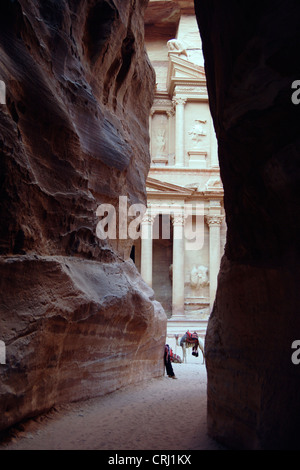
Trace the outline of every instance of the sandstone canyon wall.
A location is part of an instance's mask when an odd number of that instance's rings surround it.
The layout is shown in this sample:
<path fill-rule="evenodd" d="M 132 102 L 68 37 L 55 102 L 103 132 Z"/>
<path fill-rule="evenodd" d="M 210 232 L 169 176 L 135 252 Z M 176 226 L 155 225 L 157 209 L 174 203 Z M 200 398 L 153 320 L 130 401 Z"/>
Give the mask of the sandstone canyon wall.
<path fill-rule="evenodd" d="M 145 181 L 150 163 L 148 148 L 148 118 L 153 96 L 155 76 L 144 50 L 143 40 L 145 0 L 61 0 L 57 2 L 37 0 L 2 0 L 0 8 L 0 79 L 6 84 L 6 105 L 0 106 L 0 176 L 1 180 L 0 271 L 0 340 L 6 344 L 6 364 L 0 364 L 0 431 L 25 418 L 42 412 L 57 404 L 104 394 L 127 384 L 162 374 L 166 321 L 165 313 L 153 297 L 153 291 L 145 285 L 129 257 L 131 242 L 125 239 L 117 241 L 100 240 L 96 235 L 98 219 L 96 212 L 100 204 L 109 203 L 118 208 L 119 195 L 128 196 L 128 205 L 146 202 Z"/>
<path fill-rule="evenodd" d="M 292 362 L 292 342 L 299 339 L 300 329 L 300 246 L 299 242 L 300 172 L 299 168 L 300 148 L 299 134 L 300 106 L 292 103 L 292 83 L 300 78 L 299 46 L 300 41 L 299 18 L 299 2 L 289 1 L 220 2 L 216 0 L 195 0 L 195 8 L 203 44 L 210 104 L 219 143 L 219 160 L 225 195 L 225 206 L 228 230 L 226 247 L 218 280 L 218 290 L 206 337 L 206 347 L 208 382 L 208 426 L 210 435 L 233 448 L 264 449 L 299 448 L 300 400 L 300 366 Z"/>

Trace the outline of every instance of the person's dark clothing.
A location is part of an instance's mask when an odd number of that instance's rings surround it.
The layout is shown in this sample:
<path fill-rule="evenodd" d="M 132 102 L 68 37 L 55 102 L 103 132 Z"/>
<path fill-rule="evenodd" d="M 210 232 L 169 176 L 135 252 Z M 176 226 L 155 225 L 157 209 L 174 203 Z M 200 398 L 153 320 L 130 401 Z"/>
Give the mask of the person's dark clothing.
<path fill-rule="evenodd" d="M 171 360 L 171 353 L 169 345 L 165 345 L 165 349 L 164 360 L 167 374 L 169 377 L 173 377 L 175 376 L 172 365 Z"/>

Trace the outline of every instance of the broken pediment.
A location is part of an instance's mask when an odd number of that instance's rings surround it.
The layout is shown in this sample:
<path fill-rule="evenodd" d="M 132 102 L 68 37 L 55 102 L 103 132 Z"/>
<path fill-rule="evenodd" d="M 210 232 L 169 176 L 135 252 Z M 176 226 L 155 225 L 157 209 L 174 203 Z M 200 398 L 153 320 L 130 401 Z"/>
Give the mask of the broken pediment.
<path fill-rule="evenodd" d="M 206 184 L 206 190 L 211 191 L 223 191 L 223 186 L 220 178 L 218 177 L 212 177 L 214 178 L 210 178 L 208 182 Z"/>
<path fill-rule="evenodd" d="M 223 193 L 223 186 L 220 177 L 216 177 L 212 176 L 204 185 L 203 181 L 202 183 L 190 183 L 185 186 L 186 189 L 192 190 L 199 193 L 205 194 L 213 192 L 217 194 L 218 193 L 224 194 Z"/>
<path fill-rule="evenodd" d="M 192 85 L 193 87 L 197 86 L 201 87 L 206 86 L 206 78 L 204 68 L 191 62 L 186 58 L 182 54 L 181 56 L 171 51 L 169 53 L 169 61 L 167 77 L 167 87 L 168 93 L 172 96 L 174 92 L 176 86 Z"/>

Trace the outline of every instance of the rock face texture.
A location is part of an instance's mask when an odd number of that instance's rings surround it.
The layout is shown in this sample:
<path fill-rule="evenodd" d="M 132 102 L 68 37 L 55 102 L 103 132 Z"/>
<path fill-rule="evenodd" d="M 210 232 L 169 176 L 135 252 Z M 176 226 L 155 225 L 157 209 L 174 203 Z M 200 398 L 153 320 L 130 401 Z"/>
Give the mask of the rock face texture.
<path fill-rule="evenodd" d="M 145 181 L 150 163 L 148 148 L 148 117 L 153 98 L 155 78 L 144 49 L 143 38 L 144 12 L 148 1 L 106 0 L 61 0 L 57 2 L 3 0 L 0 7 L 0 79 L 6 84 L 6 105 L 0 107 L 0 188 L 1 214 L 0 237 L 0 339 L 6 344 L 6 364 L 0 366 L 0 431 L 24 418 L 34 415 L 62 402 L 81 399 L 110 392 L 124 385 L 163 373 L 163 351 L 165 339 L 166 316 L 160 305 L 153 300 L 153 291 L 146 286 L 129 258 L 132 241 L 125 238 L 120 240 L 101 240 L 96 236 L 97 208 L 104 202 L 116 207 L 117 221 L 119 196 L 128 196 L 128 205 L 146 202 Z"/>
<path fill-rule="evenodd" d="M 299 339 L 300 323 L 300 268 L 299 220 L 300 146 L 299 136 L 300 106 L 292 103 L 292 83 L 300 78 L 300 65 L 296 55 L 300 37 L 298 21 L 300 12 L 299 3 L 294 1 L 222 2 L 211 0 L 195 0 L 195 7 L 202 39 L 211 109 L 219 143 L 219 160 L 225 195 L 225 206 L 228 231 L 226 248 L 220 270 L 216 300 L 207 331 L 206 348 L 208 379 L 208 425 L 210 434 L 230 447 L 254 449 L 276 449 L 299 448 L 300 384 L 300 366 L 292 362 L 292 342 Z"/>

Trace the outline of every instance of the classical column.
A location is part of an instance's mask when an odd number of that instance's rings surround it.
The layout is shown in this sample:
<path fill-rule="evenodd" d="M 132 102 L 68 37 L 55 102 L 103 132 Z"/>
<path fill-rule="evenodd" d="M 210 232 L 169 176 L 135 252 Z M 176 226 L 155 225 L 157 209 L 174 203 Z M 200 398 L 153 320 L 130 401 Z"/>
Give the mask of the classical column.
<path fill-rule="evenodd" d="M 184 106 L 187 100 L 183 98 L 174 98 L 173 101 L 176 107 L 176 135 L 175 162 L 175 166 L 179 167 L 183 167 L 185 164 L 185 152 L 184 129 Z"/>
<path fill-rule="evenodd" d="M 141 225 L 141 275 L 146 283 L 152 288 L 152 251 L 153 253 L 152 246 L 153 246 L 152 237 L 153 224 L 154 216 L 146 213 L 142 220 Z"/>
<path fill-rule="evenodd" d="M 217 279 L 220 267 L 220 229 L 223 218 L 223 216 L 219 215 L 206 215 L 206 221 L 209 227 L 209 271 L 210 293 L 210 310 L 212 309 L 216 294 L 217 286 Z"/>
<path fill-rule="evenodd" d="M 184 264 L 184 215 L 180 213 L 181 214 L 174 214 L 172 219 L 173 227 L 173 257 L 172 280 L 172 315 L 173 319 L 177 316 L 184 316 L 184 281 L 185 281 Z"/>

